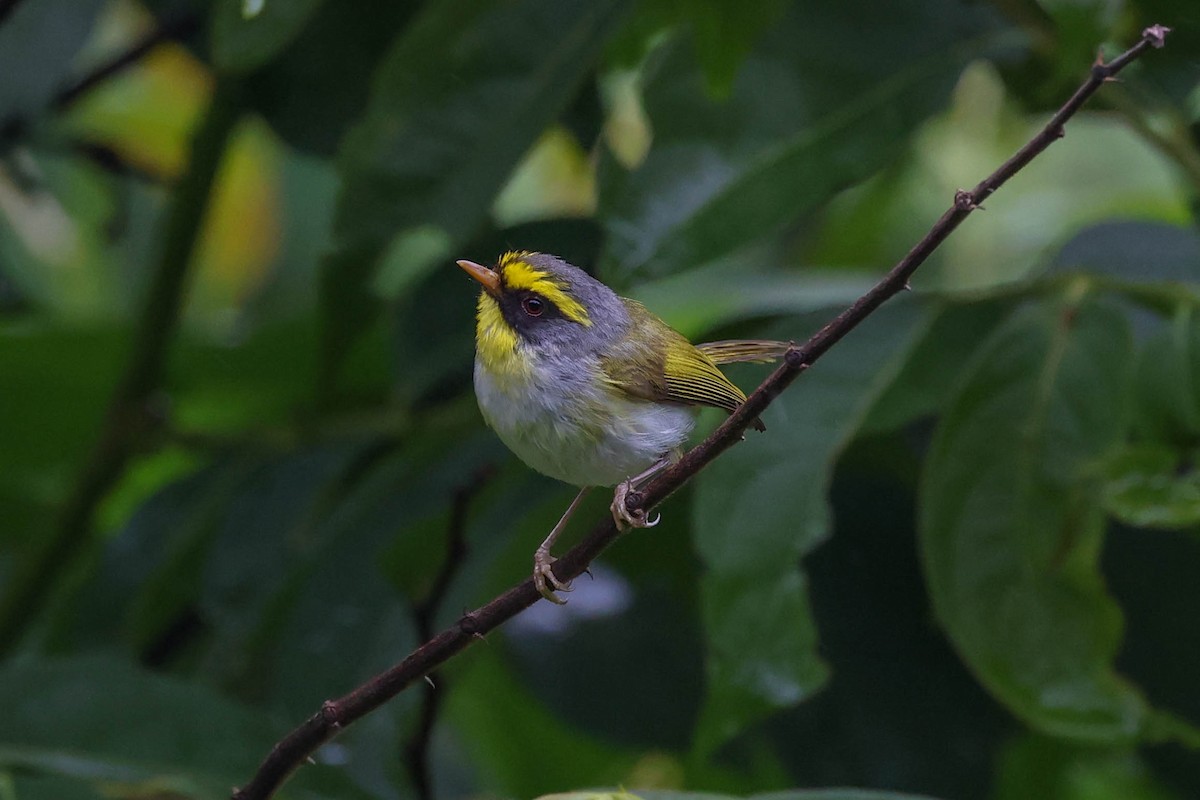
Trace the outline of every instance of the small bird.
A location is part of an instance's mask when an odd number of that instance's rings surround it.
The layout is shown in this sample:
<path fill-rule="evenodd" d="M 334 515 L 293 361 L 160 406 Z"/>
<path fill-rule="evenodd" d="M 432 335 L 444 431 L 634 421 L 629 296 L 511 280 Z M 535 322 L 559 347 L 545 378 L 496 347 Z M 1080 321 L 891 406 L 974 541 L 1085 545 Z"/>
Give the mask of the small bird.
<path fill-rule="evenodd" d="M 553 255 L 518 250 L 502 255 L 493 269 L 464 259 L 456 263 L 483 286 L 477 302 L 476 353 L 473 384 L 484 420 L 522 461 L 542 474 L 582 488 L 534 555 L 533 579 L 540 594 L 554 602 L 564 602 L 553 590 L 570 591 L 570 584 L 554 577 L 550 549 L 591 486 L 617 486 L 610 509 L 619 528 L 657 525 L 641 511 L 631 514 L 626 507 L 627 495 L 677 459 L 694 424 L 697 406 L 713 406 L 731 413 L 747 398 L 718 368 L 718 364 L 742 361 L 768 361 L 783 355 L 791 343 L 759 340 L 734 340 L 694 345 L 637 301 L 620 296 L 581 269 Z"/>

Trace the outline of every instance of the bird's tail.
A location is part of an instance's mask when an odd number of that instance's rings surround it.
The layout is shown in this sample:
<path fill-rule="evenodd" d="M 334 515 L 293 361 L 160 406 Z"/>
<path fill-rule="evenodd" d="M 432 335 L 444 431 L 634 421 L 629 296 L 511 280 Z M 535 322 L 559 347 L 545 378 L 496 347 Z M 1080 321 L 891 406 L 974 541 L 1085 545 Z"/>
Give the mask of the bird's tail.
<path fill-rule="evenodd" d="M 781 358 L 794 343 L 788 342 L 765 340 L 725 340 L 700 344 L 696 347 L 717 365 L 739 362 L 765 363 Z M 766 428 L 762 421 L 756 417 L 750 425 L 762 433 Z"/>
<path fill-rule="evenodd" d="M 739 362 L 748 362 L 765 363 L 781 358 L 794 343 L 788 342 L 765 340 L 725 340 L 700 344 L 696 347 L 718 365 Z"/>

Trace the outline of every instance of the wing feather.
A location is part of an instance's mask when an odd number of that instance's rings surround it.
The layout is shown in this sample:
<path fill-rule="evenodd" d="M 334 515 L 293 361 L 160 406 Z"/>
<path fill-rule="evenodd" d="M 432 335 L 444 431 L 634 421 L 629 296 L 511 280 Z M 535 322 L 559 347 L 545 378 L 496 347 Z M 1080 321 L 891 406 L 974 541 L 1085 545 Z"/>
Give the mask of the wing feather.
<path fill-rule="evenodd" d="M 721 373 L 711 358 L 685 341 L 673 341 L 669 346 L 664 365 L 667 399 L 686 401 L 717 407 L 731 412 L 746 400 L 745 395 Z"/>
<path fill-rule="evenodd" d="M 789 344 L 777 342 L 735 341 L 713 343 L 716 357 L 692 344 L 683 336 L 667 326 L 634 301 L 624 300 L 631 313 L 633 330 L 601 359 L 601 365 L 610 385 L 626 394 L 643 399 L 716 407 L 731 413 L 747 400 L 745 394 L 722 373 L 717 364 L 732 361 L 767 360 L 768 354 L 785 352 Z M 756 420 L 755 427 L 762 430 L 762 423 Z"/>

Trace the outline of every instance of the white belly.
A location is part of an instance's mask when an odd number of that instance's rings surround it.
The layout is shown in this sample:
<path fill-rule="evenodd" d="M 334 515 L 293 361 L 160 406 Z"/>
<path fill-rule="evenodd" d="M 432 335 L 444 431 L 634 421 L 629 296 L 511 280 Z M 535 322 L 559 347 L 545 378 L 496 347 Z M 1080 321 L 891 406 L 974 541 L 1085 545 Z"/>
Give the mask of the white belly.
<path fill-rule="evenodd" d="M 477 360 L 474 379 L 478 403 L 486 422 L 519 458 L 538 472 L 576 486 L 612 486 L 648 468 L 662 456 L 683 445 L 694 424 L 694 412 L 686 407 L 612 396 L 611 390 L 599 387 L 592 371 L 599 369 L 598 364 L 566 361 L 539 360 L 524 375 L 494 374 Z"/>

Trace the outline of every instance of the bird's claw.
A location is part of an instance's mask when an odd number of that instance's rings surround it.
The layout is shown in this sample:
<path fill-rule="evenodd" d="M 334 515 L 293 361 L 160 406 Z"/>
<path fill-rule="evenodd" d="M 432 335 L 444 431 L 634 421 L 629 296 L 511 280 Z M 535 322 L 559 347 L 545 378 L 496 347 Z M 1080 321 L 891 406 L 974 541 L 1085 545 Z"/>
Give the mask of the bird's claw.
<path fill-rule="evenodd" d="M 627 497 L 632 488 L 631 481 L 626 481 L 618 485 L 614 493 L 614 498 L 610 508 L 619 531 L 628 528 L 642 528 L 653 527 L 661 521 L 661 515 L 655 515 L 653 519 L 648 519 L 647 512 L 640 508 L 631 513 L 627 506 Z"/>
<path fill-rule="evenodd" d="M 553 574 L 552 565 L 558 560 L 545 548 L 539 547 L 535 552 L 534 559 L 533 579 L 538 592 L 545 598 L 556 604 L 561 605 L 565 604 L 567 600 L 556 596 L 555 591 L 569 592 L 573 590 L 571 581 L 562 582 Z"/>

